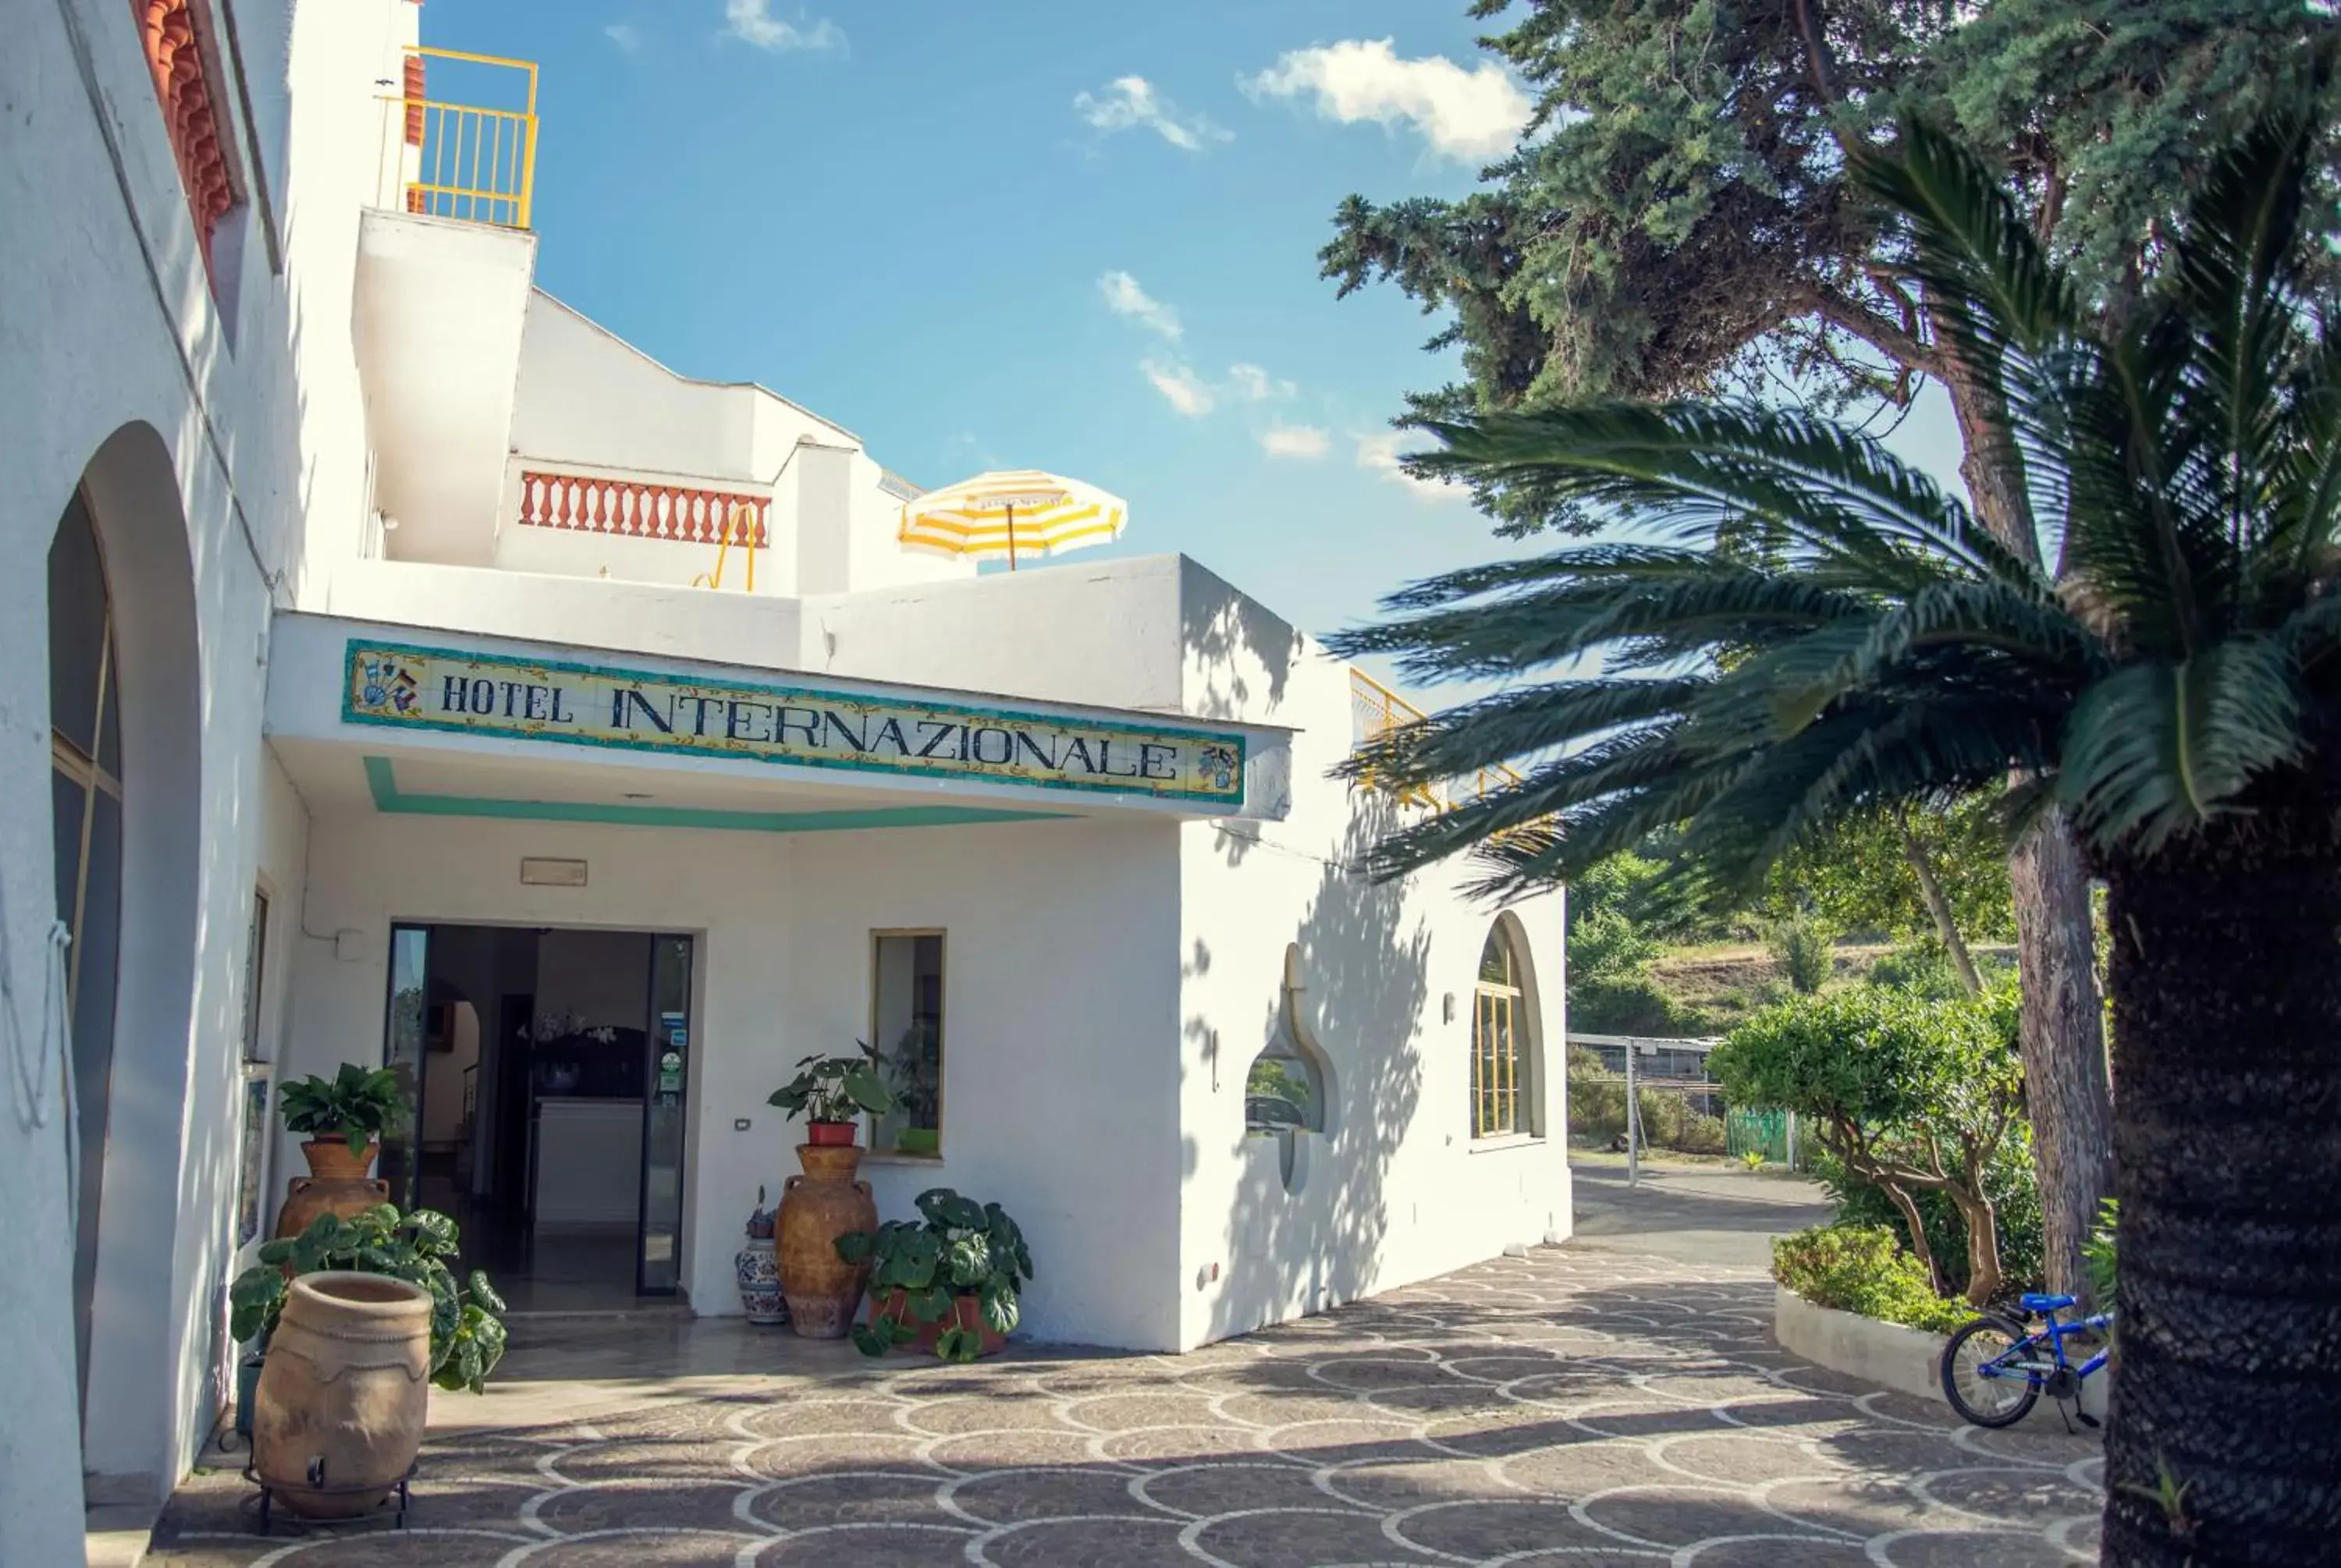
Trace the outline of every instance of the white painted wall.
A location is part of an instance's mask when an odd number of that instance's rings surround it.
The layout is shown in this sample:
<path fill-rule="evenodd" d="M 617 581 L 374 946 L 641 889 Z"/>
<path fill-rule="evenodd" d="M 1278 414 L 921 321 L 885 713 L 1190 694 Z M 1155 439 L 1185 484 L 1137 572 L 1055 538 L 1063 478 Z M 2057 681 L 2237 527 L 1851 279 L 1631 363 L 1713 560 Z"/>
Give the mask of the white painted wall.
<path fill-rule="evenodd" d="M 1180 1346 L 1188 1347 L 1569 1234 L 1571 1208 L 1561 1073 L 1563 905 L 1558 896 L 1528 900 L 1507 913 L 1533 972 L 1522 1004 L 1529 1046 L 1552 1065 L 1531 1078 L 1533 1125 L 1546 1136 L 1476 1145 L 1469 1136 L 1469 1051 L 1477 962 L 1496 913 L 1462 897 L 1451 869 L 1376 885 L 1350 868 L 1393 822 L 1389 800 L 1325 776 L 1350 749 L 1349 671 L 1202 569 L 1187 562 L 1182 589 L 1190 655 L 1186 705 L 1190 711 L 1294 726 L 1290 811 L 1281 822 L 1190 824 L 1180 829 L 1180 1107 L 1182 1140 Z M 1242 1093 L 1248 1066 L 1279 1027 L 1288 950 L 1297 945 L 1301 1035 L 1322 1053 L 1330 1081 L 1327 1132 L 1299 1138 L 1296 1184 L 1288 1191 L 1278 1140 L 1245 1136 Z"/>
<path fill-rule="evenodd" d="M 364 384 L 368 434 L 375 459 L 376 504 L 385 519 L 387 553 L 394 559 L 482 566 L 492 560 L 522 352 L 523 323 L 537 245 L 534 234 L 453 219 L 373 210 L 362 218 L 353 334 Z"/>
<path fill-rule="evenodd" d="M 1167 1350 L 1180 1333 L 1174 1278 L 1180 1155 L 1175 1087 L 1177 829 L 1167 823 L 1079 821 L 785 836 L 377 817 L 321 817 L 310 861 L 309 928 L 359 931 L 357 962 L 341 962 L 332 943 L 302 944 L 290 1071 L 326 1072 L 345 1057 L 378 1061 L 390 922 L 399 918 L 697 932 L 685 1280 L 698 1311 L 738 1312 L 731 1259 L 760 1186 L 776 1199 L 799 1135 L 763 1102 L 804 1054 L 849 1049 L 869 1031 L 871 930 L 940 927 L 948 932 L 943 1159 L 867 1166 L 884 1216 L 908 1217 L 915 1193 L 940 1183 L 1006 1205 L 1025 1224 L 1041 1267 L 1026 1315 L 1032 1335 Z M 523 887 L 516 878 L 522 856 L 585 858 L 591 868 L 586 888 Z"/>
<path fill-rule="evenodd" d="M 1056 565 L 951 582 L 910 585 L 847 595 L 807 598 L 802 606 L 802 669 L 879 680 L 931 681 L 946 670 L 952 684 L 1005 694 L 1165 712 L 1182 711 L 1181 557 L 1170 555 L 1085 563 L 1076 555 Z"/>
<path fill-rule="evenodd" d="M 0 79 L 15 134 L 0 140 L 0 203 L 44 221 L 0 223 L 0 546 L 20 565 L 42 561 L 70 490 L 86 475 L 123 624 L 127 828 L 123 968 L 86 1449 L 75 1444 L 71 1245 L 61 1120 L 25 1105 L 0 1121 L 0 1188 L 9 1203 L 11 1267 L 0 1273 L 0 1336 L 25 1350 L 0 1365 L 0 1408 L 39 1416 L 0 1423 L 0 1563 L 78 1562 L 85 1465 L 95 1496 L 156 1497 L 192 1457 L 213 1384 L 208 1345 L 232 1252 L 244 940 L 254 878 L 297 887 L 298 815 L 264 833 L 271 782 L 258 733 L 272 581 L 288 599 L 308 581 L 306 514 L 326 538 L 353 538 L 364 465 L 346 324 L 355 204 L 373 184 L 374 79 L 412 7 L 393 0 L 239 10 L 243 72 L 263 119 L 257 137 L 235 128 L 240 174 L 255 203 L 242 243 L 224 243 L 218 295 L 206 281 L 130 8 L 105 0 L 14 8 Z M 48 808 L 45 578 L 35 564 L 0 590 L 0 917 L 7 929 L 7 1000 L 31 1043 L 40 1039 L 45 932 L 55 912 Z M 279 271 L 256 203 L 264 187 L 283 246 Z"/>
<path fill-rule="evenodd" d="M 572 308 L 539 291 L 526 302 L 509 444 L 513 455 L 493 561 L 508 571 L 681 585 L 715 569 L 713 547 L 593 535 L 517 523 L 517 475 L 523 467 L 770 495 L 770 551 L 756 563 L 759 595 L 793 595 L 971 577 L 972 563 L 903 553 L 895 542 L 900 501 L 882 489 L 882 471 L 852 432 L 753 383 L 712 383 L 679 375 Z M 726 566 L 726 591 L 745 591 L 742 562 Z M 454 561 L 467 557 L 400 550 L 408 558 Z"/>

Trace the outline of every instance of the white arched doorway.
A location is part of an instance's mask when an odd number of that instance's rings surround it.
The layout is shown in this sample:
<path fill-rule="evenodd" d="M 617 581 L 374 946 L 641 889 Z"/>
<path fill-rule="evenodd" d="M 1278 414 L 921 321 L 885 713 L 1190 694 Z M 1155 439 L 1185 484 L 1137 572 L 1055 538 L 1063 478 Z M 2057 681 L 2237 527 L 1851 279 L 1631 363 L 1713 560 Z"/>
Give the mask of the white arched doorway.
<path fill-rule="evenodd" d="M 59 511 L 48 570 L 52 789 L 58 913 L 74 937 L 67 961 L 79 1145 L 74 1292 L 85 1470 L 162 1484 L 170 1466 L 174 1420 L 183 1384 L 177 1353 L 186 1325 L 174 1277 L 197 932 L 202 794 L 197 626 L 191 554 L 176 476 L 163 440 L 150 425 L 125 425 L 100 446 Z"/>

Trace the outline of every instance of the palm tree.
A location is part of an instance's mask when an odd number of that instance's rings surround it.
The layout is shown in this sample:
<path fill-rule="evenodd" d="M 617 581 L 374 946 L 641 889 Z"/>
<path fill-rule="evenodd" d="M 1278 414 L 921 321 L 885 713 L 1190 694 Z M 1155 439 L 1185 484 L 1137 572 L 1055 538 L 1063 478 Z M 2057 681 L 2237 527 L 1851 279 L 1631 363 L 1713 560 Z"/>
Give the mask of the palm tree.
<path fill-rule="evenodd" d="M 1864 186 L 1909 229 L 1915 281 L 1945 304 L 1956 347 L 2002 387 L 2054 571 L 1990 537 L 1963 504 L 1862 434 L 1802 412 L 1724 402 L 1583 407 L 1432 426 L 1449 474 L 1537 484 L 1627 518 L 1629 539 L 1462 571 L 1393 595 L 1391 620 L 1335 640 L 1344 654 L 1391 653 L 1410 679 L 1499 679 L 1502 687 L 1363 749 L 1350 770 L 1403 789 L 1511 763 L 1520 783 L 1398 831 L 1370 858 L 1384 876 L 1471 849 L 1491 893 L 1563 881 L 1668 826 L 1711 872 L 1750 878 L 1789 849 L 1858 814 L 1995 792 L 2015 833 L 2053 803 L 2071 813 L 2109 895 L 2122 1333 L 2107 1448 L 2105 1561 L 2124 1563 L 2326 1563 L 2341 1536 L 2341 323 L 2304 279 L 2324 235 L 2306 224 L 2317 124 L 2307 109 L 2264 124 L 2210 171 L 2144 303 L 2109 324 L 2091 313 L 1976 158 L 1918 125 L 1857 162 Z"/>

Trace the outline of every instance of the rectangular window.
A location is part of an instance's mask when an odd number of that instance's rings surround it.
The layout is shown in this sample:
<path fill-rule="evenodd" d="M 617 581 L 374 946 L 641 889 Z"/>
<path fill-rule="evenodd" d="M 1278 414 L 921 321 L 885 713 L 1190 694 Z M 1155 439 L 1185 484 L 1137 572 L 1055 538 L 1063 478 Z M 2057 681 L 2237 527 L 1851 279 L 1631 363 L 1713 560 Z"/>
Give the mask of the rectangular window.
<path fill-rule="evenodd" d="M 269 910 L 269 900 L 265 891 L 255 888 L 248 938 L 242 1032 L 244 1060 L 247 1063 L 264 1063 L 269 1057 L 263 1040 L 263 991 Z"/>
<path fill-rule="evenodd" d="M 872 933 L 872 1045 L 882 1059 L 885 1078 L 896 1099 L 895 1111 L 872 1120 L 871 1146 L 875 1152 L 936 1158 L 941 1153 L 944 1017 L 944 934 L 939 931 L 882 931 Z"/>

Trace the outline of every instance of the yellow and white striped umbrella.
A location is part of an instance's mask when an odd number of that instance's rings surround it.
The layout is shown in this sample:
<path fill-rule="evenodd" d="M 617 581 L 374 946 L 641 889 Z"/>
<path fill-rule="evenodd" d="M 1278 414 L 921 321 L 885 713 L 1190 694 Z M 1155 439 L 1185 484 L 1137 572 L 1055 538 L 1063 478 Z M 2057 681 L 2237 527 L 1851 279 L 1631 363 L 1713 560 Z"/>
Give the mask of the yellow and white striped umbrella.
<path fill-rule="evenodd" d="M 1020 557 L 1047 556 L 1118 538 L 1126 524 L 1127 506 L 1122 500 L 1088 484 L 1034 469 L 986 472 L 911 500 L 902 505 L 897 540 L 906 548 L 947 556 L 1006 556 L 1012 571 Z"/>

